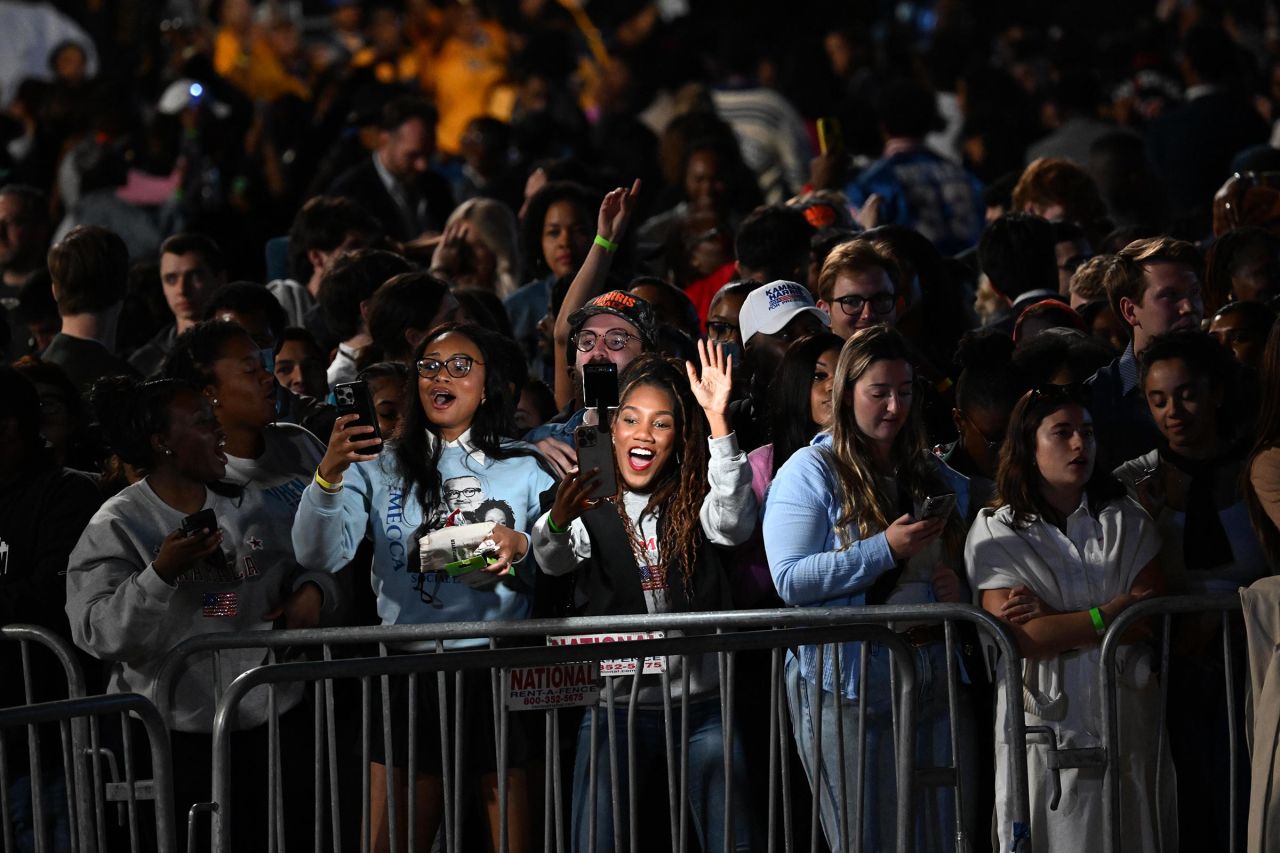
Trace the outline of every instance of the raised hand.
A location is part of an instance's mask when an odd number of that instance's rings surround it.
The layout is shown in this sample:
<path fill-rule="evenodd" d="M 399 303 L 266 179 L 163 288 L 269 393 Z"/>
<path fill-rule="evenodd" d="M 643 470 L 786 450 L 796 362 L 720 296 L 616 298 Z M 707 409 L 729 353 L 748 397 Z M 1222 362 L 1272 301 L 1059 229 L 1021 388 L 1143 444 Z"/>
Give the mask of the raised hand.
<path fill-rule="evenodd" d="M 700 377 L 691 362 L 686 361 L 686 372 L 695 398 L 704 411 L 711 429 L 711 437 L 721 437 L 729 433 L 728 410 L 732 389 L 732 356 L 726 356 L 719 342 L 710 344 L 701 340 L 697 344 L 702 369 Z"/>
<path fill-rule="evenodd" d="M 455 275 L 461 271 L 463 252 L 469 231 L 469 225 L 466 221 L 459 219 L 448 225 L 445 229 L 433 253 L 430 269 L 433 273 L 439 273 L 447 276 Z"/>
<path fill-rule="evenodd" d="M 620 187 L 608 192 L 601 203 L 598 216 L 597 233 L 605 239 L 616 243 L 622 238 L 628 222 L 637 202 L 641 181 L 637 178 L 630 189 Z"/>

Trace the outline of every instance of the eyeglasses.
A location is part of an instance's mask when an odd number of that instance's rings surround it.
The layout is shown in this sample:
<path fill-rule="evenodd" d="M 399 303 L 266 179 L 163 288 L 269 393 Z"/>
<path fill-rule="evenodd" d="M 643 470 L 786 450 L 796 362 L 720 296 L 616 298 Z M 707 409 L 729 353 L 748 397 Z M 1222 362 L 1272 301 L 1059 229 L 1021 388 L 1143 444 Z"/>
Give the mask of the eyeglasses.
<path fill-rule="evenodd" d="M 733 334 L 739 331 L 739 326 L 721 321 L 707 321 L 705 324 L 711 338 L 718 340 L 728 338 Z"/>
<path fill-rule="evenodd" d="M 957 410 L 960 417 L 981 438 L 988 451 L 993 454 L 998 454 L 1004 442 L 1004 435 L 994 439 L 990 438 L 962 411 Z"/>
<path fill-rule="evenodd" d="M 612 351 L 620 351 L 626 348 L 632 339 L 640 341 L 639 337 L 621 329 L 609 329 L 603 335 L 605 346 Z M 573 335 L 571 339 L 577 350 L 584 353 L 594 350 L 601 335 L 595 332 L 587 330 L 581 330 Z"/>
<path fill-rule="evenodd" d="M 848 295 L 831 300 L 834 304 L 839 304 L 846 316 L 855 317 L 862 314 L 865 306 L 869 301 L 873 313 L 879 315 L 889 314 L 896 304 L 896 294 L 883 292 L 867 297 L 856 295 Z"/>
<path fill-rule="evenodd" d="M 422 378 L 432 379 L 437 377 L 443 367 L 451 377 L 460 379 L 468 375 L 474 365 L 485 365 L 467 355 L 457 354 L 443 360 L 431 358 L 419 360 L 416 365 L 417 372 Z"/>
<path fill-rule="evenodd" d="M 461 498 L 465 499 L 469 499 L 474 497 L 481 493 L 482 489 L 478 487 L 468 487 L 463 489 L 453 490 L 446 490 L 443 494 L 446 500 L 455 501 Z"/>

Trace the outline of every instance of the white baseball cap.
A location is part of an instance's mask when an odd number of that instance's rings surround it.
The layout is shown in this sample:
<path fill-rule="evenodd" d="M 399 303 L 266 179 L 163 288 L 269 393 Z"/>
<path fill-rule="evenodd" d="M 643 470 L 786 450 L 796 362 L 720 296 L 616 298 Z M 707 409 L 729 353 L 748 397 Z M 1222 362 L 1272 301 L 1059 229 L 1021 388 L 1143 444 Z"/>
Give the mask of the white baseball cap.
<path fill-rule="evenodd" d="M 820 319 L 824 326 L 830 326 L 830 317 L 817 307 L 809 290 L 798 283 L 778 279 L 749 293 L 745 299 L 739 314 L 739 327 L 744 345 L 755 333 L 775 334 L 800 313 L 810 313 Z"/>

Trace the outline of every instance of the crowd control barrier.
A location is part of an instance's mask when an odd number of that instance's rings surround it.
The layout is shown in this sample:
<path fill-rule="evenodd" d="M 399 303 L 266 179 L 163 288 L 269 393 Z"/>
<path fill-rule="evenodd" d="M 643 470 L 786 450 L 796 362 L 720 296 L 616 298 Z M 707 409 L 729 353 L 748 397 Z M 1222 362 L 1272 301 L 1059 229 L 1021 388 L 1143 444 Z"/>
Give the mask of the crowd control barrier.
<path fill-rule="evenodd" d="M 443 796 L 442 832 L 445 850 L 463 850 L 462 734 L 458 721 L 464 672 L 485 672 L 494 688 L 494 749 L 498 758 L 498 849 L 512 849 L 508 819 L 507 746 L 517 712 L 543 715 L 541 848 L 559 851 L 573 847 L 561 746 L 561 719 L 576 704 L 602 707 L 609 746 L 605 767 L 590 763 L 587 789 L 608 786 L 613 820 L 612 850 L 640 850 L 646 833 L 660 831 L 673 851 L 690 849 L 689 705 L 671 697 L 688 695 L 690 667 L 681 665 L 679 682 L 666 675 L 672 659 L 715 654 L 723 734 L 725 848 L 733 850 L 734 830 L 729 814 L 734 795 L 731 738 L 743 694 L 736 684 L 739 655 L 757 650 L 768 657 L 767 681 L 749 695 L 767 704 L 767 780 L 750 779 L 764 790 L 760 849 L 819 849 L 818 809 L 814 802 L 809 839 L 794 839 L 789 763 L 791 735 L 781 677 L 788 648 L 817 645 L 837 669 L 849 665 L 836 650 L 845 642 L 878 642 L 892 657 L 894 779 L 879 781 L 896 791 L 896 850 L 915 850 L 913 811 L 923 789 L 950 788 L 957 802 L 953 842 L 958 851 L 985 847 L 963 823 L 964 803 L 973 802 L 959 772 L 960 737 L 957 708 L 956 625 L 970 622 L 998 649 L 1005 688 L 1021 700 L 1021 659 L 1006 628 L 990 614 L 968 605 L 929 605 L 756 611 L 270 632 L 195 637 L 174 649 L 162 667 L 155 694 L 162 711 L 189 658 L 235 649 L 311 650 L 320 660 L 266 664 L 243 673 L 220 694 L 214 725 L 213 804 L 198 804 L 192 816 L 205 811 L 214 825 L 215 850 L 226 850 L 237 815 L 230 802 L 235 755 L 229 746 L 239 704 L 253 690 L 302 683 L 314 684 L 314 733 L 308 762 L 294 753 L 287 763 L 315 773 L 312 837 L 286 837 L 280 781 L 291 770 L 281 758 L 276 714 L 268 720 L 272 787 L 263 837 L 269 850 L 341 848 L 342 826 L 359 808 L 360 850 L 368 849 L 370 738 L 382 738 L 387 755 L 392 751 L 390 681 L 403 678 L 408 687 L 408 777 L 416 778 L 418 696 L 433 700 L 438 710 Z M 952 752 L 948 766 L 917 766 L 915 744 L 917 674 L 910 649 L 919 633 L 894 631 L 894 625 L 943 625 Z M 625 755 L 628 774 L 636 769 L 637 680 L 617 674 L 643 670 L 651 660 L 660 672 L 661 712 L 666 763 L 666 813 L 660 822 L 650 802 L 643 810 L 635 778 L 622 778 L 613 758 Z M 859 795 L 866 778 L 860 766 L 839 768 L 839 779 L 814 781 L 839 787 L 839 822 L 850 850 L 860 850 L 865 816 Z M 427 850 L 432 840 L 416 837 L 416 799 L 401 802 L 394 785 L 388 785 L 387 818 L 392 827 L 403 814 L 407 837 L 392 836 L 392 849 Z M 1025 827 L 1028 810 L 1024 750 L 1010 750 L 1013 813 Z M 355 737 L 361 741 L 359 792 L 343 791 L 338 747 Z M 359 721 L 335 714 L 334 694 L 344 682 L 359 691 Z M 836 726 L 837 755 L 843 755 L 845 737 L 865 747 L 864 710 L 853 733 Z M 378 658 L 335 659 L 344 649 L 378 644 Z M 620 641 L 547 646 L 548 638 L 612 637 Z M 596 689 L 583 690 L 567 676 L 589 666 Z M 451 640 L 483 638 L 482 648 L 445 650 Z M 1022 720 L 1012 715 L 1009 742 L 1024 745 Z M 607 843 L 587 817 L 588 844 Z M 818 724 L 809 747 L 819 754 L 824 726 Z M 374 684 L 380 685 L 381 722 L 374 715 Z M 591 741 L 595 741 L 597 715 L 591 715 Z M 837 721 L 844 699 L 836 690 Z M 562 673 L 562 683 L 553 685 L 551 673 Z M 456 687 L 452 709 L 446 687 Z M 388 653 L 409 645 L 414 653 Z M 627 714 L 615 724 L 615 710 Z"/>
<path fill-rule="evenodd" d="M 126 813 L 129 850 L 154 849 L 161 853 L 175 853 L 174 815 L 170 795 L 173 783 L 168 734 L 161 717 L 151 702 L 135 694 L 113 694 L 53 701 L 0 709 L 0 811 L 3 815 L 4 851 L 10 853 L 18 849 L 8 795 L 9 772 L 3 734 L 9 729 L 26 727 L 29 738 L 32 842 L 39 853 L 67 849 L 76 853 L 120 849 L 108 847 L 104 800 L 108 786 L 103 777 L 101 751 L 93 747 L 98 720 L 117 716 L 124 736 L 123 780 L 110 786 Z M 40 761 L 39 726 L 55 723 L 61 732 L 62 758 L 61 766 L 67 810 L 66 836 L 53 837 L 45 819 L 55 805 L 41 799 L 49 769 Z M 153 779 L 144 781 L 135 777 L 132 753 L 130 717 L 141 724 L 147 736 Z M 142 800 L 154 800 L 154 826 L 143 831 Z M 89 721 L 89 749 L 80 747 L 72 733 Z"/>

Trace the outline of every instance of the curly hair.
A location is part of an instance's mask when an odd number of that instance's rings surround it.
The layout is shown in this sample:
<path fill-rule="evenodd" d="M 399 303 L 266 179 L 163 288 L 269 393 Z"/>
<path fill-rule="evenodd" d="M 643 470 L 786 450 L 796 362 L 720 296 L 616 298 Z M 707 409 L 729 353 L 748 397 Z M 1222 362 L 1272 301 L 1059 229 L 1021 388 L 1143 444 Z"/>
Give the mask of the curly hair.
<path fill-rule="evenodd" d="M 206 320 L 198 323 L 177 337 L 173 349 L 165 359 L 160 374 L 163 378 L 176 379 L 200 389 L 217 384 L 213 364 L 219 358 L 226 343 L 237 338 L 249 337 L 249 333 L 237 323 L 218 320 Z"/>
<path fill-rule="evenodd" d="M 700 517 L 701 506 L 709 491 L 708 472 L 707 426 L 691 389 L 683 364 L 655 352 L 639 357 L 629 364 L 620 377 L 620 405 L 624 405 L 631 394 L 642 386 L 658 389 L 670 397 L 677 424 L 676 445 L 684 457 L 670 460 L 655 477 L 649 500 L 640 516 L 665 517 L 667 525 L 660 548 L 659 562 L 665 576 L 671 577 L 672 568 L 678 568 L 686 595 L 692 595 L 694 569 L 704 538 Z M 621 477 L 615 498 L 624 526 L 633 542 L 638 541 L 637 533 L 621 506 L 625 487 Z"/>

